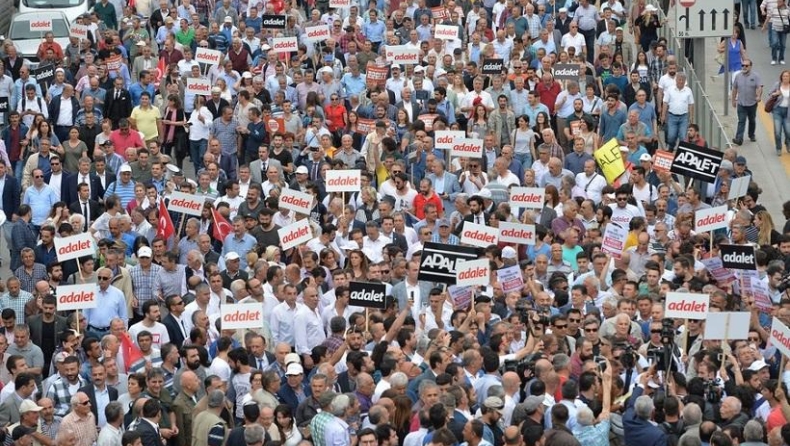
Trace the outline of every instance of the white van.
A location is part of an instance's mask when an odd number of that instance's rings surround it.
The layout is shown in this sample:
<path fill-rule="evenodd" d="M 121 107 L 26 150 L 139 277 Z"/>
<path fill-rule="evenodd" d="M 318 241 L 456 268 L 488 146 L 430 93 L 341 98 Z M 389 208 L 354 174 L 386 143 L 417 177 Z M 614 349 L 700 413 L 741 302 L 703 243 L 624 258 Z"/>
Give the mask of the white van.
<path fill-rule="evenodd" d="M 76 18 L 88 12 L 95 2 L 95 0 L 15 0 L 19 12 L 40 12 L 43 10 L 58 10 L 63 12 L 66 16 L 70 23 L 74 23 Z"/>

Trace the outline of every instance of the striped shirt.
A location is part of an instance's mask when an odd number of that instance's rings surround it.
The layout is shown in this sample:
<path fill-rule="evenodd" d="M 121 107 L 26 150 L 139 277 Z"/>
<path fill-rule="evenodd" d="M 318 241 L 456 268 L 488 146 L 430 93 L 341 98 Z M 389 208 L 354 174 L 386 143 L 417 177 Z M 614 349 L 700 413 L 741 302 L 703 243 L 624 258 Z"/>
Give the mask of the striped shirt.
<path fill-rule="evenodd" d="M 154 279 L 162 268 L 161 265 L 151 264 L 149 271 L 144 270 L 142 266 L 138 264 L 133 267 L 129 270 L 131 279 L 134 296 L 138 300 L 138 305 L 135 311 L 138 314 L 142 314 L 142 307 L 145 302 L 156 299 L 154 292 Z M 0 304 L 2 304 L 2 299 L 0 299 Z"/>
<path fill-rule="evenodd" d="M 33 299 L 33 295 L 30 292 L 20 289 L 18 295 L 19 296 L 11 296 L 9 292 L 5 293 L 0 299 L 0 308 L 3 309 L 9 308 L 13 309 L 16 315 L 16 322 L 19 324 L 25 324 L 25 306 L 29 301 Z"/>

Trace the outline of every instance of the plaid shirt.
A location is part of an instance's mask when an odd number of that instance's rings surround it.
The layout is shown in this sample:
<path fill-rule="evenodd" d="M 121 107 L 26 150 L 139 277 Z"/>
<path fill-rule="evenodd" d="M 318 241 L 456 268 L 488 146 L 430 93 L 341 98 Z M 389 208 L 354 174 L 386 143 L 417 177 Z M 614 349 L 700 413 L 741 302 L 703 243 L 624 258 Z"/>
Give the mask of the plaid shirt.
<path fill-rule="evenodd" d="M 310 425 L 310 430 L 314 445 L 320 445 L 325 444 L 324 439 L 324 433 L 327 425 L 333 422 L 336 417 L 327 411 L 323 411 L 312 418 Z"/>
<path fill-rule="evenodd" d="M 21 289 L 29 293 L 33 292 L 35 288 L 35 284 L 39 281 L 48 281 L 48 277 L 45 266 L 38 263 L 34 263 L 32 271 L 32 274 L 28 274 L 24 266 L 18 267 L 14 272 L 14 276 L 19 279 Z M 24 310 L 21 314 L 24 316 Z M 20 313 L 17 313 L 18 318 Z"/>
<path fill-rule="evenodd" d="M 9 308 L 13 309 L 16 315 L 16 320 L 18 324 L 25 324 L 25 306 L 29 301 L 33 299 L 33 295 L 29 292 L 20 289 L 18 296 L 12 296 L 7 291 L 0 299 L 0 308 L 4 309 Z"/>
<path fill-rule="evenodd" d="M 659 80 L 664 73 L 667 65 L 666 61 L 656 58 L 649 64 L 649 75 L 651 83 L 653 83 L 657 85 Z"/>
<path fill-rule="evenodd" d="M 98 438 L 98 433 L 96 427 L 96 420 L 93 413 L 89 412 L 84 418 L 79 416 L 74 411 L 66 416 L 64 418 L 61 424 L 61 428 L 71 430 L 76 433 L 77 442 L 77 446 L 90 446 L 95 443 Z"/>
<path fill-rule="evenodd" d="M 327 338 L 321 345 L 327 347 L 328 354 L 332 354 L 340 348 L 345 341 L 344 337 L 341 335 L 334 335 Z"/>
<path fill-rule="evenodd" d="M 43 434 L 47 435 L 50 439 L 54 440 L 60 428 L 61 422 L 61 417 L 54 416 L 51 423 L 41 419 L 40 423 L 41 431 Z"/>
<path fill-rule="evenodd" d="M 60 417 L 66 416 L 70 411 L 70 407 L 72 395 L 70 391 L 68 382 L 60 375 L 51 385 L 46 394 L 46 397 L 52 399 L 55 409 L 55 416 Z M 78 388 L 83 387 L 86 383 L 82 378 L 78 376 L 79 383 Z M 94 427 L 94 434 L 95 432 L 95 425 Z"/>
<path fill-rule="evenodd" d="M 355 35 L 351 33 L 345 33 L 340 37 L 339 45 L 343 53 L 348 52 L 348 43 L 354 40 L 358 42 L 364 42 L 364 36 L 359 33 Z M 358 50 L 362 50 L 361 49 L 358 44 Z"/>
<path fill-rule="evenodd" d="M 138 306 L 135 310 L 135 313 L 142 314 L 142 309 L 143 303 L 156 298 L 154 292 L 154 279 L 162 267 L 152 263 L 150 269 L 146 272 L 139 264 L 132 267 L 129 271 L 132 283 L 133 292 L 138 302 Z M 0 304 L 2 304 L 2 299 L 0 299 Z"/>

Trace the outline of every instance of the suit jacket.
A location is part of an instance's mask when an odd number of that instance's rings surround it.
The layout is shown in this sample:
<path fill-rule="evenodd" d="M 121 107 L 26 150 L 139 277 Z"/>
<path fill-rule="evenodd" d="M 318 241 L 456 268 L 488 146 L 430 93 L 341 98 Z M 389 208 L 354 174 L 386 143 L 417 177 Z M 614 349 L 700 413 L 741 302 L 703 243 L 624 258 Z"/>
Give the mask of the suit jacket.
<path fill-rule="evenodd" d="M 260 184 L 266 181 L 267 179 L 265 175 L 262 171 L 262 161 L 259 159 L 250 163 L 251 181 Z M 282 166 L 279 160 L 270 157 L 267 161 L 267 167 L 275 167 L 279 170 L 280 181 L 284 181 L 284 177 L 283 173 Z"/>
<path fill-rule="evenodd" d="M 277 395 L 283 403 L 289 406 L 295 412 L 299 404 L 296 394 L 292 388 L 286 384 L 283 384 L 280 390 Z M 303 384 L 304 393 L 307 398 L 311 397 L 311 391 L 310 387 Z"/>
<path fill-rule="evenodd" d="M 115 88 L 107 90 L 105 100 L 103 112 L 103 116 L 110 117 L 116 122 L 121 118 L 128 118 L 131 114 L 133 108 L 132 99 L 128 90 L 125 89 L 121 90 L 120 96 L 117 101 L 115 98 Z"/>
<path fill-rule="evenodd" d="M 220 154 L 219 159 L 219 166 L 222 171 L 224 171 L 228 180 L 237 180 L 237 174 L 238 160 L 229 156 Z"/>
<path fill-rule="evenodd" d="M 79 391 L 85 393 L 89 397 L 91 404 L 91 410 L 96 420 L 98 420 L 98 406 L 96 401 L 96 397 L 95 388 L 93 384 L 89 384 L 79 389 Z M 118 400 L 118 390 L 111 386 L 106 386 L 108 391 L 110 402 Z"/>
<path fill-rule="evenodd" d="M 404 253 L 408 251 L 408 242 L 403 235 L 394 231 L 386 236 L 391 239 L 393 244 L 400 248 Z M 381 223 L 379 220 L 379 224 Z"/>
<path fill-rule="evenodd" d="M 465 216 L 461 224 L 457 225 L 454 231 L 454 234 L 459 237 L 463 229 L 464 223 L 467 222 L 475 223 L 475 215 L 470 214 Z M 484 216 L 483 217 L 483 221 L 480 222 L 480 224 L 487 225 L 488 219 L 489 221 L 490 214 L 483 212 Z M 550 223 L 549 226 L 550 228 Z"/>
<path fill-rule="evenodd" d="M 105 184 L 107 188 L 116 181 L 116 177 L 115 173 L 110 170 L 112 169 L 106 169 L 105 172 Z M 105 193 L 106 187 L 102 186 L 100 177 L 96 173 L 96 177 L 98 181 L 98 186 L 101 187 L 101 196 L 96 200 L 102 202 Z"/>
<path fill-rule="evenodd" d="M 140 55 L 134 59 L 132 66 L 132 72 L 131 74 L 132 78 L 132 82 L 139 82 L 139 75 L 141 71 L 145 70 L 145 60 L 144 56 Z M 148 71 L 152 71 L 156 70 L 157 65 L 159 61 L 157 57 L 152 54 L 150 58 L 151 68 L 148 69 Z"/>
<path fill-rule="evenodd" d="M 17 423 L 20 421 L 19 407 L 21 403 L 15 395 L 10 395 L 0 406 L 0 425 L 7 425 Z"/>
<path fill-rule="evenodd" d="M 59 117 L 61 105 L 63 99 L 61 95 L 53 97 L 50 103 L 48 109 L 50 120 L 54 125 L 58 125 L 57 124 Z M 72 96 L 69 99 L 71 103 L 72 107 L 72 114 L 70 126 L 74 125 L 78 110 L 80 109 L 79 102 L 76 97 Z"/>
<path fill-rule="evenodd" d="M 179 347 L 183 345 L 185 338 L 182 332 L 181 328 L 175 318 L 168 312 L 167 316 L 162 319 L 162 324 L 166 327 L 169 336 L 170 342 Z"/>
<path fill-rule="evenodd" d="M 225 107 L 230 105 L 227 100 L 221 98 L 218 105 L 213 102 L 213 100 L 209 100 L 206 102 L 206 106 L 212 114 L 214 120 L 221 116 L 221 110 Z"/>
<path fill-rule="evenodd" d="M 411 397 L 414 402 L 420 399 L 418 394 L 420 385 L 423 381 L 427 380 L 436 382 L 436 377 L 433 371 L 429 368 L 409 383 L 407 390 L 407 395 Z"/>
<path fill-rule="evenodd" d="M 267 351 L 264 351 L 264 355 L 267 361 L 267 364 L 273 364 L 276 360 L 275 356 L 271 353 Z M 252 367 L 257 369 L 258 367 L 257 359 L 253 354 L 249 354 L 249 363 Z"/>
<path fill-rule="evenodd" d="M 31 341 L 38 346 L 42 345 L 43 325 L 42 316 L 38 314 L 25 319 L 29 328 Z M 57 334 L 63 332 L 67 327 L 66 318 L 56 314 L 55 319 L 55 333 Z"/>
<path fill-rule="evenodd" d="M 143 446 L 162 446 L 160 434 L 148 421 L 141 419 L 135 430 L 137 432 L 140 434 L 142 443 Z"/>
<path fill-rule="evenodd" d="M 668 442 L 667 434 L 660 428 L 649 421 L 640 418 L 636 416 L 634 406 L 636 399 L 643 394 L 643 390 L 641 387 L 635 387 L 628 401 L 627 409 L 623 416 L 623 426 L 625 434 L 626 444 L 637 444 L 645 446 L 653 446 L 666 445 Z"/>
<path fill-rule="evenodd" d="M 412 117 L 416 120 L 420 113 L 421 108 L 419 104 L 415 100 L 409 101 L 411 102 L 399 101 L 396 105 L 395 103 L 396 108 L 401 109 L 401 108 L 407 111 L 408 116 L 410 111 Z"/>
<path fill-rule="evenodd" d="M 89 227 L 101 214 L 100 207 L 99 203 L 95 200 L 89 198 L 88 203 L 89 221 L 86 221 Z M 82 206 L 79 200 L 77 200 L 68 205 L 69 211 L 73 214 L 78 214 L 82 215 L 83 211 Z"/>
<path fill-rule="evenodd" d="M 397 299 L 399 308 L 406 308 L 408 300 L 406 289 L 406 281 L 404 280 L 393 286 L 391 292 L 393 297 Z M 425 281 L 418 281 L 418 286 L 420 290 L 420 298 L 421 304 L 427 304 L 431 288 L 432 288 L 430 283 Z"/>
<path fill-rule="evenodd" d="M 2 196 L 3 210 L 6 215 L 7 221 L 11 222 L 13 214 L 19 207 L 21 203 L 21 190 L 19 181 L 14 177 L 10 175 L 5 175 L 5 183 Z"/>
<path fill-rule="evenodd" d="M 72 174 L 65 178 L 61 185 L 61 198 L 65 203 L 70 204 L 78 201 L 78 186 L 82 176 L 78 172 Z M 89 173 L 88 178 L 90 185 L 90 199 L 98 202 L 104 195 L 104 187 L 102 186 L 100 178 L 95 173 Z M 108 180 L 108 185 L 111 184 Z"/>
<path fill-rule="evenodd" d="M 353 390 L 350 385 L 351 380 L 349 378 L 348 373 L 349 372 L 345 371 L 337 375 L 337 383 L 340 387 L 341 391 L 344 393 L 349 393 Z"/>
<path fill-rule="evenodd" d="M 462 191 L 460 185 L 459 181 L 456 175 L 447 171 L 445 171 L 443 178 L 439 180 L 435 174 L 431 173 L 425 176 L 434 186 L 434 190 L 436 190 L 435 184 L 439 181 L 443 181 L 443 193 L 448 195 L 450 199 L 443 200 L 444 215 L 448 218 L 451 213 L 455 210 L 454 202 L 457 195 Z"/>

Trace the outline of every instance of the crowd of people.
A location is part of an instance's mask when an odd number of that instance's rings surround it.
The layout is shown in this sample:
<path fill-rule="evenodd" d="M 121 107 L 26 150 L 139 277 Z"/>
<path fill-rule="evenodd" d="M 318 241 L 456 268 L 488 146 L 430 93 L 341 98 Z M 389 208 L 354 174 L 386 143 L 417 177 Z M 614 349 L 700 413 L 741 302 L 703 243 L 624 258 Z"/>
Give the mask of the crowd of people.
<path fill-rule="evenodd" d="M 789 325 L 790 201 L 781 220 L 760 204 L 761 187 L 753 177 L 744 196 L 730 197 L 731 182 L 751 175 L 743 152 L 727 147 L 713 183 L 670 174 L 655 152 L 673 152 L 682 143 L 708 147 L 694 120 L 694 96 L 659 30 L 667 24 L 662 10 L 644 0 L 507 0 L 325 1 L 161 0 L 102 0 L 76 22 L 88 27 L 88 37 L 63 47 L 47 32 L 35 57 L 24 58 L 10 39 L 2 44 L 0 95 L 7 103 L 0 140 L 0 216 L 11 272 L 0 295 L 0 424 L 5 446 L 262 446 L 267 445 L 450 446 L 674 446 L 790 445 L 786 359 L 770 341 L 773 318 Z M 472 290 L 472 301 L 460 304 L 446 284 L 422 280 L 421 256 L 428 243 L 451 252 L 465 240 L 464 227 L 534 224 L 534 240 L 478 247 L 479 258 L 489 260 L 491 281 Z M 708 294 L 709 312 L 748 312 L 748 339 L 706 339 L 705 319 L 665 319 L 665 298 L 671 292 Z M 732 99 L 744 112 L 737 138 L 754 137 L 753 111 L 760 96 L 745 64 Z M 723 245 L 754 245 L 756 272 L 733 275 L 715 267 Z M 58 311 L 58 286 L 96 284 L 97 307 L 79 311 Z M 221 307 L 238 303 L 260 304 L 262 327 L 240 330 L 222 327 Z M 481 157 L 452 157 L 434 141 L 436 133 L 448 130 L 463 132 L 465 142 L 482 141 Z M 384 308 L 363 308 L 351 304 L 353 282 L 385 284 Z M 55 246 L 57 239 L 90 233 L 96 254 L 63 261 Z M 331 170 L 360 170 L 359 191 L 330 192 L 326 179 Z M 727 228 L 695 233 L 697 212 L 726 205 Z M 512 187 L 536 187 L 545 199 L 540 210 L 510 206 Z M 595 150 L 615 140 L 624 168 L 613 178 L 596 159 Z M 176 191 L 205 201 L 199 217 L 167 208 Z M 282 244 L 281 229 L 307 220 L 312 239 L 293 247 Z M 280 197 L 291 189 L 312 197 L 308 214 L 281 205 Z M 387 62 L 391 47 L 420 52 L 418 65 Z M 609 226 L 627 231 L 622 250 L 601 244 Z M 52 63 L 54 78 L 38 83 L 30 70 Z M 279 53 L 274 47 L 292 36 L 299 42 L 295 53 Z M 438 25 L 457 27 L 456 39 L 434 38 Z M 306 35 L 317 27 L 328 28 L 330 37 L 316 43 Z M 192 84 L 198 79 L 210 80 L 211 94 L 201 95 Z M 496 272 L 516 267 L 516 287 Z M 502 72 L 483 75 L 483 67 L 499 59 Z M 784 94 L 785 78 L 770 94 Z M 202 55 L 221 54 L 216 65 Z"/>

